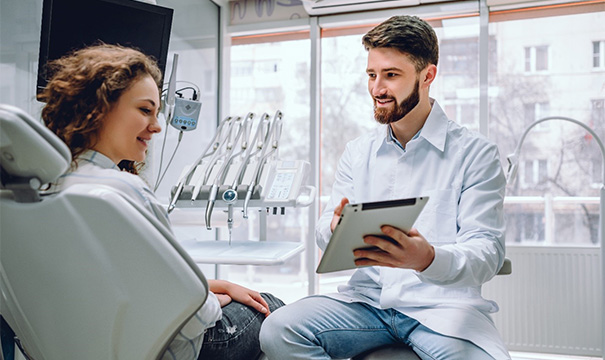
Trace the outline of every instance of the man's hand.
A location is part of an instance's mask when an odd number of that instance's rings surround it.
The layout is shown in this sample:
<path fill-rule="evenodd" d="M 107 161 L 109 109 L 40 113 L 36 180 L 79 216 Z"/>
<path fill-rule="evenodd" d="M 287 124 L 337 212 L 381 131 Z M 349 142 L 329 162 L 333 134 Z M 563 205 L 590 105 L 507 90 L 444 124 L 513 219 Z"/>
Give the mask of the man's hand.
<path fill-rule="evenodd" d="M 331 231 L 333 232 L 335 228 L 339 221 L 343 209 L 345 205 L 349 203 L 349 200 L 346 198 L 342 198 L 340 204 L 335 207 L 334 212 L 333 218 L 331 222 Z"/>
<path fill-rule="evenodd" d="M 384 226 L 380 229 L 386 237 L 381 237 L 369 235 L 364 237 L 364 242 L 369 245 L 376 247 L 375 249 L 362 249 L 354 250 L 355 262 L 356 266 L 382 266 L 413 269 L 419 271 L 423 271 L 431 264 L 434 259 L 435 253 L 434 247 L 414 228 L 407 233 L 391 226 Z"/>

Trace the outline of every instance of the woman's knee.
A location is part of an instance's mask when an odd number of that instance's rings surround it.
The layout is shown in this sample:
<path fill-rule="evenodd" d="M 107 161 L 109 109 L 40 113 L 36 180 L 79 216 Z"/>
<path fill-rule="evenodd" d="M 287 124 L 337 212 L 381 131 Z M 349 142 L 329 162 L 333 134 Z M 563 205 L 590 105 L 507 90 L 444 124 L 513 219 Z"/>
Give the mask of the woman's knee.
<path fill-rule="evenodd" d="M 283 301 L 276 297 L 272 294 L 268 293 L 261 293 L 261 295 L 265 301 L 266 301 L 269 306 L 269 310 L 272 312 L 281 307 L 285 305 Z"/>

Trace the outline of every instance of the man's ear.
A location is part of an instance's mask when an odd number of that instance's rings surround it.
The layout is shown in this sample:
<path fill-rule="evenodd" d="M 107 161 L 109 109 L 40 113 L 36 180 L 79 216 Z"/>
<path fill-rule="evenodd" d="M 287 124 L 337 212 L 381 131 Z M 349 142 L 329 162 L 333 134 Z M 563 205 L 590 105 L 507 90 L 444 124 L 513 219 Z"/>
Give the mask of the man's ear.
<path fill-rule="evenodd" d="M 437 69 L 436 65 L 432 64 L 428 64 L 423 72 L 424 76 L 421 78 L 424 86 L 428 86 L 427 87 L 431 85 L 435 78 L 437 73 Z"/>

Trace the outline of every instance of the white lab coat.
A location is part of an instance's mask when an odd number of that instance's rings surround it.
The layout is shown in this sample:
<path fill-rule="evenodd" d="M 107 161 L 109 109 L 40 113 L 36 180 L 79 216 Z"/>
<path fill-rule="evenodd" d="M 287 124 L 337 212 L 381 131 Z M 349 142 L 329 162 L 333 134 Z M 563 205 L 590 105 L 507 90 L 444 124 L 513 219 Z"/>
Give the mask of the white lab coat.
<path fill-rule="evenodd" d="M 432 99 L 432 109 L 420 133 L 402 149 L 385 125 L 348 143 L 339 163 L 331 197 L 318 223 L 316 234 L 318 245 L 324 250 L 331 236 L 330 224 L 335 206 L 346 196 L 352 203 L 429 196 L 429 200 L 414 226 L 435 248 L 435 258 L 432 264 L 421 273 L 412 270 L 381 267 L 369 267 L 358 269 L 346 285 L 339 287 L 339 292 L 329 296 L 345 301 L 364 302 L 378 308 L 393 308 L 415 319 L 435 332 L 471 341 L 497 359 L 508 359 L 509 355 L 489 314 L 498 311 L 497 303 L 481 297 L 481 285 L 492 278 L 498 271 L 505 258 L 504 235 L 505 228 L 503 210 L 505 179 L 500 163 L 497 147 L 481 135 L 470 131 L 449 120 L 438 104 Z"/>

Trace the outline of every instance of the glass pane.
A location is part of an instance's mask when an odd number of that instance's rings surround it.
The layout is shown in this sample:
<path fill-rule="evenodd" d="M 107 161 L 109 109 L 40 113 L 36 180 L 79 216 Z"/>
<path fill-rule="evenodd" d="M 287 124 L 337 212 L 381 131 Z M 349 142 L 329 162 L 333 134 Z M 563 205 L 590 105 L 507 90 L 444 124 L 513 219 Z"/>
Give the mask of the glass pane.
<path fill-rule="evenodd" d="M 488 51 L 498 59 L 498 66 L 490 68 L 489 87 L 490 112 L 489 117 L 489 133 L 499 146 L 503 164 L 507 164 L 506 155 L 512 153 L 526 128 L 533 111 L 535 120 L 546 116 L 562 116 L 575 119 L 592 127 L 601 138 L 605 140 L 605 124 L 593 120 L 599 117 L 594 114 L 594 100 L 602 97 L 599 84 L 605 83 L 605 74 L 592 71 L 593 38 L 605 36 L 605 28 L 599 25 L 605 20 L 605 12 L 591 13 L 537 17 L 495 22 L 490 24 L 490 37 L 495 39 Z M 507 241 L 516 243 L 539 242 L 550 244 L 592 244 L 598 242 L 593 219 L 598 217 L 598 200 L 601 177 L 595 182 L 594 169 L 601 169 L 601 154 L 594 138 L 586 130 L 575 124 L 560 120 L 546 122 L 533 128 L 524 141 L 519 158 L 520 167 L 525 161 L 526 167 L 519 169 L 519 179 L 508 185 L 506 208 L 508 220 Z M 535 47 L 535 70 L 548 70 L 548 74 L 526 74 L 528 49 L 538 42 L 543 45 Z M 566 36 L 568 28 L 576 29 L 573 37 Z M 522 60 L 509 54 L 526 53 Z M 528 173 L 522 178 L 522 170 L 529 171 L 531 162 L 531 181 Z M 518 36 L 520 27 L 524 29 L 523 36 Z"/>
<path fill-rule="evenodd" d="M 279 160 L 309 160 L 310 128 L 310 71 L 310 40 L 301 40 L 239 45 L 231 47 L 230 116 L 245 116 L 249 111 L 257 114 L 251 133 L 255 133 L 259 117 L 264 113 L 268 113 L 272 119 L 277 109 L 283 113 L 283 126 L 279 146 Z M 248 266 L 234 265 L 221 267 L 221 277 L 252 288 L 277 294 L 284 302 L 291 302 L 307 295 L 307 277 L 303 252 L 279 266 Z M 305 242 L 308 228 L 308 208 L 288 208 L 282 216 L 280 208 L 275 215 L 272 209 L 254 209 L 247 220 L 243 220 L 238 212 L 235 217 L 239 219 L 237 227 L 233 229 L 233 240 L 259 240 L 261 212 L 266 214 L 268 210 L 266 230 L 267 241 Z M 224 241 L 229 235 L 223 228 L 218 237 Z"/>
<path fill-rule="evenodd" d="M 537 71 L 548 70 L 548 47 L 544 46 L 538 46 L 540 47 L 536 47 L 536 69 Z"/>
<path fill-rule="evenodd" d="M 598 41 L 594 41 L 593 44 L 593 67 L 597 68 L 598 67 L 600 66 L 600 42 Z"/>
<path fill-rule="evenodd" d="M 39 118 L 41 110 L 44 104 L 36 101 L 36 87 L 42 13 L 43 0 L 23 0 L 21 1 L 0 1 L 0 103 L 15 106 L 23 110 L 35 118 Z"/>
<path fill-rule="evenodd" d="M 554 239 L 555 243 L 567 245 L 582 245 L 587 243 L 586 239 L 590 239 L 592 243 L 597 243 L 598 235 L 598 225 L 599 221 L 598 210 L 598 201 L 594 200 L 589 203 L 581 202 L 566 203 L 555 204 L 555 224 Z"/>
<path fill-rule="evenodd" d="M 161 179 L 157 187 L 156 195 L 163 203 L 168 203 L 171 189 L 177 183 L 184 168 L 192 164 L 200 155 L 214 134 L 217 124 L 217 98 L 218 78 L 216 70 L 218 62 L 218 23 L 214 22 L 213 26 L 204 31 L 206 45 L 195 44 L 195 40 L 190 38 L 188 44 L 178 37 L 179 33 L 173 31 L 167 60 L 165 83 L 172 72 L 173 54 L 178 53 L 177 76 L 176 87 L 185 99 L 192 99 L 194 88 L 198 99 L 202 104 L 196 130 L 183 133 L 182 138 L 179 142 L 179 131 L 171 126 L 163 126 L 162 132 L 154 137 L 153 150 L 150 154 L 148 163 L 152 165 L 144 175 L 150 183 L 155 185 Z M 214 40 L 214 46 L 208 46 L 211 40 Z M 210 26 L 211 22 L 201 22 Z M 192 44 L 199 45 L 190 49 Z M 218 13 L 218 9 L 214 9 L 214 14 Z M 208 4 L 202 4 L 205 8 Z M 210 10 L 206 9 L 207 15 Z M 211 33 L 215 34 L 213 39 Z"/>
<path fill-rule="evenodd" d="M 367 61 L 367 53 L 361 43 L 362 33 L 353 35 L 322 38 L 322 51 L 321 75 L 322 81 L 322 147 L 321 192 L 324 205 L 330 193 L 338 160 L 347 142 L 366 132 L 377 125 L 373 117 L 373 111 L 371 98 L 367 90 L 367 76 L 365 72 Z M 479 21 L 477 17 L 443 20 L 435 30 L 440 41 L 440 61 L 437 78 L 431 87 L 431 97 L 437 99 L 450 118 L 472 129 L 478 129 L 479 95 L 479 55 L 478 51 L 479 31 Z"/>
<path fill-rule="evenodd" d="M 367 55 L 361 43 L 361 35 L 351 35 L 322 39 L 322 61 L 321 66 L 322 88 L 322 110 L 321 147 L 322 165 L 321 172 L 322 196 L 329 196 L 338 162 L 347 142 L 374 128 L 377 124 L 373 118 L 373 111 L 371 98 L 367 90 L 367 76 L 365 72 L 367 64 Z"/>
<path fill-rule="evenodd" d="M 375 127 L 377 123 L 373 117 L 373 104 L 367 89 L 367 53 L 361 42 L 364 32 L 358 34 L 322 38 L 321 47 L 322 108 L 321 151 L 321 205 L 322 211 L 330 195 L 338 161 L 344 150 L 346 143 Z M 436 99 L 451 119 L 477 131 L 479 123 L 479 17 L 469 17 L 457 19 L 449 19 L 431 23 L 434 27 L 440 42 L 440 59 L 437 77 L 430 90 L 430 96 Z M 337 286 L 349 278 L 350 272 L 339 272 L 332 274 L 325 274 L 320 277 L 320 293 L 334 291 Z"/>

